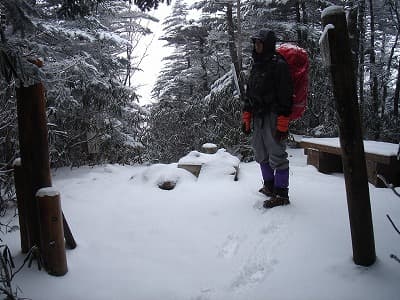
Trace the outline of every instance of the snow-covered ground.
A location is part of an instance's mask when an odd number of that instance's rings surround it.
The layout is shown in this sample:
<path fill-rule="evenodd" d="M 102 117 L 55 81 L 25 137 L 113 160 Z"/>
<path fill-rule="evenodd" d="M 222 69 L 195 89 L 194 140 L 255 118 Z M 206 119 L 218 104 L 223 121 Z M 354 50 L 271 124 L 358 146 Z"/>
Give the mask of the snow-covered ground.
<path fill-rule="evenodd" d="M 256 192 L 261 185 L 260 172 L 257 163 L 241 163 L 238 182 L 224 168 L 219 172 L 212 168 L 212 172 L 202 171 L 198 179 L 182 170 L 176 171 L 176 165 L 132 166 L 107 165 L 74 169 L 63 168 L 53 172 L 53 184 L 61 193 L 62 207 L 78 245 L 75 250 L 67 250 L 68 272 L 64 277 L 54 277 L 34 267 L 24 269 L 16 275 L 14 284 L 21 288 L 20 296 L 35 300 L 104 299 L 204 300 L 209 299 L 311 300 L 316 299 L 400 299 L 400 264 L 389 257 L 391 253 L 400 255 L 400 238 L 386 218 L 387 213 L 400 226 L 400 200 L 388 189 L 379 189 L 369 184 L 370 190 L 377 257 L 376 263 L 368 268 L 355 265 L 352 260 L 352 251 L 343 174 L 326 175 L 317 172 L 315 168 L 307 165 L 302 149 L 290 149 L 290 189 L 291 205 L 267 210 L 262 209 L 263 194 Z M 19 231 L 0 236 L 9 244 L 18 266 L 25 258 L 20 252 Z M 157 187 L 158 178 L 172 175 L 178 180 L 176 188 L 168 192 Z"/>

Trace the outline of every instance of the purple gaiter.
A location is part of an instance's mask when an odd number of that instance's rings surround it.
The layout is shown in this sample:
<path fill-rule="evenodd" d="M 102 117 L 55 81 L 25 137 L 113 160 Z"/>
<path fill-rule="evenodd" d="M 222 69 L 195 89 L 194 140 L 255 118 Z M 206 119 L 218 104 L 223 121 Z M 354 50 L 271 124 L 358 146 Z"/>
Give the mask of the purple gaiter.
<path fill-rule="evenodd" d="M 263 179 L 265 182 L 274 181 L 274 171 L 270 166 L 268 163 L 262 162 L 261 161 L 260 165 Z"/>
<path fill-rule="evenodd" d="M 276 171 L 275 178 L 275 187 L 280 188 L 288 188 L 289 184 L 289 168 L 281 170 L 277 169 Z"/>

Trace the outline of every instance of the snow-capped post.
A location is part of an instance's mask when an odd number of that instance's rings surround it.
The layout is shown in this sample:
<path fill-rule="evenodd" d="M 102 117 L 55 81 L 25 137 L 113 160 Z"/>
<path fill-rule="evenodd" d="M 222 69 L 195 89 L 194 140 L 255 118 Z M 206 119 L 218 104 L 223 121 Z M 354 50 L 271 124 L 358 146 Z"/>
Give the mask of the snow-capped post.
<path fill-rule="evenodd" d="M 36 194 L 40 224 L 40 237 L 41 241 L 40 245 L 41 253 L 44 262 L 44 266 L 48 273 L 52 275 L 59 276 L 65 275 L 68 272 L 65 248 L 63 224 L 63 217 L 61 209 L 60 196 L 59 192 L 53 188 L 48 187 L 39 189 Z"/>
<path fill-rule="evenodd" d="M 15 159 L 13 164 L 14 176 L 14 180 L 16 193 L 17 203 L 19 221 L 21 244 L 21 249 L 22 253 L 27 253 L 30 249 L 29 245 L 30 245 L 28 232 L 27 221 L 26 216 L 27 218 L 26 200 L 25 187 L 26 189 L 24 174 L 21 163 L 21 158 Z"/>
<path fill-rule="evenodd" d="M 357 265 L 368 266 L 375 262 L 376 257 L 371 209 L 368 185 L 368 181 L 360 118 L 356 88 L 356 82 L 344 9 L 339 6 L 331 6 L 324 10 L 321 15 L 324 31 L 320 41 L 321 51 L 325 60 L 325 64 L 329 67 L 332 81 L 338 119 L 342 161 L 346 187 L 348 209 L 350 222 L 354 261 Z"/>

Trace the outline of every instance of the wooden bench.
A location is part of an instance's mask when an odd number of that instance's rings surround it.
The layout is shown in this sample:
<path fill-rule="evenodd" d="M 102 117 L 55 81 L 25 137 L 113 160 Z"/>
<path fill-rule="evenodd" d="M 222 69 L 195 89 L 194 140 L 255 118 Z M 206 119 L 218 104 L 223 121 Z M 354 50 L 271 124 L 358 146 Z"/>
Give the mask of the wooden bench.
<path fill-rule="evenodd" d="M 341 156 L 341 149 L 339 145 L 339 140 L 329 139 L 329 143 L 324 143 L 323 139 L 319 139 L 323 142 L 320 144 L 317 139 L 304 139 L 299 142 L 299 146 L 304 148 L 304 152 L 307 156 L 307 164 L 315 166 L 319 172 L 326 173 L 343 172 Z M 369 182 L 373 184 L 376 187 L 385 187 L 384 183 L 378 178 L 378 174 L 382 175 L 387 181 L 395 186 L 400 186 L 400 162 L 397 158 L 397 155 L 392 152 L 389 154 L 377 154 L 372 151 L 364 141 L 364 144 L 366 164 Z M 398 145 L 392 144 L 395 148 Z"/>

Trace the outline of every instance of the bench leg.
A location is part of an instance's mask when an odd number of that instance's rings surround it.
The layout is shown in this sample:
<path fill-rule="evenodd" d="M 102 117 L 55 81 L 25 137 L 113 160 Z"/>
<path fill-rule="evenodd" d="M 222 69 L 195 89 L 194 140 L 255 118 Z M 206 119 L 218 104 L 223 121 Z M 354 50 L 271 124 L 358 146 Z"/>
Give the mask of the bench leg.
<path fill-rule="evenodd" d="M 384 164 L 369 160 L 366 160 L 367 169 L 368 177 L 368 181 L 376 187 L 380 188 L 385 187 L 384 183 L 376 176 L 379 174 L 383 176 L 387 182 L 393 184 L 395 187 L 400 186 L 400 161 L 395 161 L 389 165 Z"/>
<path fill-rule="evenodd" d="M 318 170 L 320 172 L 324 173 L 343 172 L 342 161 L 340 156 L 338 155 L 322 152 L 318 150 L 314 149 L 307 149 L 307 164 L 315 166 Z"/>

